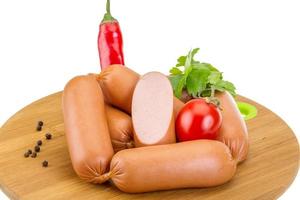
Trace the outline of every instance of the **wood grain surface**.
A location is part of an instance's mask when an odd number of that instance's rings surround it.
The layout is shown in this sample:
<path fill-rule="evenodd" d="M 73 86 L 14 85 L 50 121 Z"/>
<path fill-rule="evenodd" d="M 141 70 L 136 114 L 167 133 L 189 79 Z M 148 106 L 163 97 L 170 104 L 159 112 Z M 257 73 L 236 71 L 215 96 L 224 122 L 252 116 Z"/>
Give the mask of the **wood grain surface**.
<path fill-rule="evenodd" d="M 95 185 L 83 182 L 77 177 L 72 168 L 69 157 L 65 139 L 61 106 L 61 93 L 59 92 L 36 101 L 18 112 L 7 121 L 0 130 L 0 188 L 12 199 L 103 199 L 107 200 L 130 199 L 201 199 L 210 200 L 215 199 L 246 200 L 251 199 L 268 200 L 278 198 L 288 187 L 295 177 L 299 168 L 299 145 L 292 131 L 283 120 L 264 107 L 252 101 L 242 97 L 237 99 L 257 105 L 258 110 L 258 117 L 247 122 L 250 141 L 250 150 L 248 159 L 240 165 L 233 180 L 228 183 L 218 187 L 202 189 L 186 189 L 138 194 L 129 194 L 123 193 L 109 183 Z M 37 158 L 24 158 L 24 154 L 27 149 L 33 148 L 38 139 L 43 139 L 43 144 Z M 41 132 L 36 131 L 37 120 L 44 120 L 44 126 Z M 53 135 L 53 139 L 48 141 L 44 136 L 48 131 Z M 42 167 L 42 160 L 49 160 L 49 168 Z"/>

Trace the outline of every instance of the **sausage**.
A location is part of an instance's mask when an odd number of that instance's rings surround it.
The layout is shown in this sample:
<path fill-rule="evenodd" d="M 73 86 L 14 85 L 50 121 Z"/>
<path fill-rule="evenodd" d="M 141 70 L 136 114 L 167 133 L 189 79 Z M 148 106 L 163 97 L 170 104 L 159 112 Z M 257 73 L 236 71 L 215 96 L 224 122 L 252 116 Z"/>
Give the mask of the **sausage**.
<path fill-rule="evenodd" d="M 129 114 L 131 114 L 132 97 L 136 85 L 140 77 L 140 75 L 132 70 L 124 66 L 120 65 L 111 65 L 101 72 L 97 77 L 97 79 L 102 89 L 106 102 L 124 111 Z M 184 104 L 178 99 L 174 96 L 174 111 L 176 117 L 177 114 Z"/>
<path fill-rule="evenodd" d="M 174 96 L 173 98 L 174 100 L 173 105 L 174 103 L 174 114 L 175 120 L 179 112 L 184 106 L 185 104 L 180 100 Z"/>
<path fill-rule="evenodd" d="M 134 132 L 134 139 L 136 147 L 152 145 L 175 143 L 176 142 L 175 129 L 174 117 L 173 112 L 173 92 L 172 87 L 168 78 L 164 75 L 158 72 L 149 72 L 141 77 L 136 86 L 133 94 L 132 103 L 132 117 Z"/>
<path fill-rule="evenodd" d="M 184 188 L 196 188 L 216 186 L 226 183 L 234 176 L 236 169 L 236 163 L 233 159 L 229 149 L 226 145 L 218 141 L 212 140 L 196 140 L 192 141 L 164 145 L 150 146 L 124 150 L 115 154 L 111 162 L 109 175 L 115 186 L 124 192 L 135 193 Z"/>
<path fill-rule="evenodd" d="M 127 114 L 116 108 L 106 103 L 105 106 L 107 121 L 114 152 L 117 152 L 124 149 L 129 148 L 133 148 L 134 146 L 133 137 L 133 133 L 132 122 L 131 117 Z M 87 75 L 93 76 L 97 79 L 97 74 L 90 73 Z"/>
<path fill-rule="evenodd" d="M 77 76 L 69 81 L 65 87 L 63 92 L 62 103 L 65 131 L 69 152 L 74 170 L 80 178 L 88 182 L 97 183 L 102 183 L 109 179 L 106 172 L 109 171 L 109 164 L 114 153 L 110 138 L 109 133 L 105 110 L 104 98 L 100 87 L 95 77 L 93 76 Z"/>
<path fill-rule="evenodd" d="M 126 113 L 131 114 L 131 105 L 133 92 L 136 85 L 139 79 L 140 75 L 128 68 L 120 65 L 111 65 L 101 72 L 97 78 L 100 85 L 102 89 L 106 101 L 110 104 L 126 112 Z"/>
<path fill-rule="evenodd" d="M 216 96 L 220 101 L 221 104 L 223 121 L 219 131 L 219 135 L 217 139 L 218 140 L 224 143 L 228 146 L 232 153 L 234 159 L 236 159 L 238 163 L 244 161 L 247 156 L 249 147 L 248 134 L 247 128 L 245 122 L 242 117 L 237 106 L 235 101 L 231 95 L 227 92 L 216 92 Z"/>
<path fill-rule="evenodd" d="M 110 136 L 114 151 L 115 152 L 117 152 L 121 150 L 134 147 L 133 136 L 133 129 L 131 117 L 127 114 L 111 106 L 106 104 L 105 108 Z"/>

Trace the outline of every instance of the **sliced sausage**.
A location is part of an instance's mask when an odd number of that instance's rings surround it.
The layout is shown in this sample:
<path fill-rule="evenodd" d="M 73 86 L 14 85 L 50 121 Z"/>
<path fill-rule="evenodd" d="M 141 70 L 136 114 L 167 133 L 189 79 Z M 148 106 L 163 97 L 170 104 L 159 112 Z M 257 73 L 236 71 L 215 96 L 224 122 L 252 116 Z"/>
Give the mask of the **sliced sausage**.
<path fill-rule="evenodd" d="M 223 184 L 231 179 L 235 173 L 236 169 L 236 164 L 232 157 L 230 151 L 226 145 L 218 141 L 212 140 L 196 140 L 186 142 L 164 145 L 150 146 L 124 150 L 115 154 L 111 162 L 111 170 L 109 174 L 114 184 L 122 191 L 130 193 L 136 193 L 183 188 L 195 188 L 216 186 Z"/>
<path fill-rule="evenodd" d="M 108 125 L 109 130 L 114 152 L 117 152 L 121 150 L 134 147 L 133 136 L 133 129 L 131 117 L 127 114 L 111 106 L 106 104 L 105 108 L 106 112 L 107 119 Z"/>
<path fill-rule="evenodd" d="M 231 95 L 227 92 L 216 92 L 216 96 L 220 101 L 222 109 L 222 115 L 223 119 L 221 127 L 220 127 L 218 140 L 226 144 L 232 152 L 233 158 L 237 160 L 237 162 L 241 162 L 245 160 L 247 156 L 249 147 L 248 134 L 247 128 L 245 122 L 242 117 L 237 106 L 235 101 Z"/>
<path fill-rule="evenodd" d="M 168 78 L 164 75 L 158 72 L 150 72 L 141 77 L 136 86 L 134 92 L 132 100 L 132 117 L 134 132 L 134 140 L 137 147 L 152 145 L 176 143 L 175 128 L 173 112 L 173 92 L 172 87 Z"/>
<path fill-rule="evenodd" d="M 62 100 L 63 113 L 64 117 L 65 132 L 69 151 L 73 167 L 78 176 L 88 182 L 97 183 L 102 183 L 109 179 L 106 173 L 109 169 L 109 164 L 114 153 L 110 138 L 109 133 L 105 110 L 104 99 L 101 89 L 95 77 L 96 76 L 77 76 L 68 82 L 64 89 Z"/>

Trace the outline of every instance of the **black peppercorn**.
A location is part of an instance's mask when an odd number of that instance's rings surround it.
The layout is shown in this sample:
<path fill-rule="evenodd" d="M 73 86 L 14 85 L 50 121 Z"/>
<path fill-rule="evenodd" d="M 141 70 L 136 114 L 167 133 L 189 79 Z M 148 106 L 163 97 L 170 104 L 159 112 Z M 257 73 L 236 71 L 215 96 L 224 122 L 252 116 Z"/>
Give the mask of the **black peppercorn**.
<path fill-rule="evenodd" d="M 40 140 L 38 140 L 37 143 L 38 146 L 41 146 L 42 145 L 42 141 Z"/>
<path fill-rule="evenodd" d="M 29 152 L 26 152 L 24 155 L 25 158 L 29 157 L 30 153 L 29 155 Z"/>
<path fill-rule="evenodd" d="M 40 147 L 39 146 L 35 146 L 34 148 L 35 152 L 40 152 Z"/>
<path fill-rule="evenodd" d="M 31 155 L 32 159 L 33 158 L 37 157 L 37 153 L 35 152 L 34 151 Z"/>
<path fill-rule="evenodd" d="M 37 131 L 41 131 L 42 130 L 42 126 L 40 126 L 38 125 L 36 129 Z"/>
<path fill-rule="evenodd" d="M 50 140 L 52 137 L 53 136 L 49 133 L 48 132 L 45 136 L 47 140 Z"/>
<path fill-rule="evenodd" d="M 44 122 L 43 124 L 43 121 L 38 121 L 38 126 L 43 126 Z"/>
<path fill-rule="evenodd" d="M 48 161 L 46 160 L 45 159 L 42 163 L 43 168 L 44 167 L 47 167 L 48 165 Z"/>
<path fill-rule="evenodd" d="M 32 154 L 32 150 L 30 149 L 27 151 L 29 155 Z"/>

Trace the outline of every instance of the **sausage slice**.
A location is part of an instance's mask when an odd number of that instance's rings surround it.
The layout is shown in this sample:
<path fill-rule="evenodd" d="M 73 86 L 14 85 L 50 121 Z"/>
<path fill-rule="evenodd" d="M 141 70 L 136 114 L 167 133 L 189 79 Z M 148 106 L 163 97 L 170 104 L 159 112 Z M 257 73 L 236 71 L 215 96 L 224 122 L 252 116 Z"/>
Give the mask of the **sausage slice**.
<path fill-rule="evenodd" d="M 135 88 L 132 100 L 132 116 L 134 131 L 134 139 L 136 147 L 142 146 L 174 143 L 176 142 L 174 118 L 173 113 L 173 91 L 170 82 L 166 76 L 158 72 L 150 72 L 141 77 Z"/>

